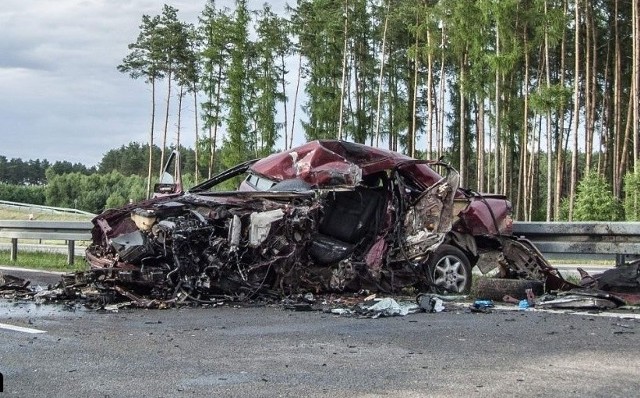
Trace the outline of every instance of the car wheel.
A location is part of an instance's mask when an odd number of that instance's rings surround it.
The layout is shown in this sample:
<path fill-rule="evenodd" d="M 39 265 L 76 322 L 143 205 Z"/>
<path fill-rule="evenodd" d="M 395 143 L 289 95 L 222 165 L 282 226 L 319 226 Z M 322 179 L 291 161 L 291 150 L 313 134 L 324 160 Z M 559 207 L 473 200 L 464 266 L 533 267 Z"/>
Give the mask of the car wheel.
<path fill-rule="evenodd" d="M 460 293 L 465 293 L 470 290 L 472 281 L 471 265 L 466 255 L 459 248 L 446 244 L 442 244 L 430 254 L 427 263 L 427 271 L 431 277 L 432 283 L 439 288 L 447 292 Z"/>

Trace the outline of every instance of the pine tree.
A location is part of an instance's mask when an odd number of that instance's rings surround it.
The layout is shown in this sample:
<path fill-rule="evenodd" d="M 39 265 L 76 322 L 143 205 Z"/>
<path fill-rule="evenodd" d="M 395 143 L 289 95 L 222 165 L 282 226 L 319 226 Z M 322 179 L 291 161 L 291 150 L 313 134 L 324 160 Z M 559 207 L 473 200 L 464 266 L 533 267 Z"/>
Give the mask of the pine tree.
<path fill-rule="evenodd" d="M 161 34 L 159 30 L 160 20 L 159 16 L 151 17 L 147 15 L 143 15 L 140 27 L 140 32 L 135 43 L 131 43 L 128 47 L 131 51 L 123 60 L 122 64 L 118 65 L 117 69 L 123 73 L 128 73 L 132 78 L 136 79 L 143 77 L 146 83 L 151 84 L 151 116 L 148 151 L 147 198 L 151 194 L 151 179 L 153 167 L 153 153 L 155 124 L 156 94 L 156 82 L 160 79 L 164 78 L 165 74 L 163 67 L 162 45 Z"/>

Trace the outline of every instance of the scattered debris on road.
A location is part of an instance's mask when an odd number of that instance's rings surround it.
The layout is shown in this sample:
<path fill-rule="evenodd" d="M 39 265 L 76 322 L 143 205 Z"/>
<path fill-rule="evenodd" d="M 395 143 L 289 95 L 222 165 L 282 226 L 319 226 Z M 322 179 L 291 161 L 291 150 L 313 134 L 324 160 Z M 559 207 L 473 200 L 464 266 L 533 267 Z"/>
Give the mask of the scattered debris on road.
<path fill-rule="evenodd" d="M 489 313 L 494 311 L 494 300 L 479 297 L 475 301 L 464 295 L 447 295 L 430 292 L 420 293 L 412 300 L 406 295 L 387 297 L 365 291 L 353 293 L 327 293 L 315 294 L 310 292 L 279 296 L 274 293 L 256 297 L 239 299 L 235 296 L 225 296 L 209 297 L 205 300 L 184 293 L 178 294 L 173 298 L 164 300 L 136 293 L 119 284 L 113 284 L 100 273 L 89 271 L 64 274 L 58 284 L 46 287 L 32 286 L 28 280 L 0 273 L 0 295 L 6 299 L 32 300 L 38 303 L 58 303 L 66 305 L 82 305 L 86 308 L 116 313 L 121 308 L 161 309 L 186 306 L 198 306 L 215 307 L 225 305 L 235 305 L 243 303 L 253 305 L 279 305 L 284 309 L 296 311 L 317 311 L 338 315 L 374 318 L 393 316 L 403 316 L 419 312 L 432 313 L 465 309 L 472 312 Z M 602 311 L 639 305 L 640 291 L 629 288 L 627 278 L 623 278 L 621 284 L 609 283 L 608 288 L 625 292 L 607 291 L 591 288 L 575 288 L 565 291 L 553 291 L 537 296 L 529 288 L 522 298 L 506 294 L 500 301 L 522 310 L 544 310 L 548 309 L 565 310 L 595 310 Z M 608 273 L 608 275 L 630 275 L 631 270 L 638 269 L 637 263 L 627 265 L 632 268 Z M 598 281 L 600 275 L 588 276 Z M 615 278 L 606 278 L 610 281 Z"/>
<path fill-rule="evenodd" d="M 0 271 L 0 292 L 10 290 L 8 291 L 23 292 L 28 292 L 30 291 L 29 287 L 30 281 L 17 277 L 10 275 L 4 274 Z"/>

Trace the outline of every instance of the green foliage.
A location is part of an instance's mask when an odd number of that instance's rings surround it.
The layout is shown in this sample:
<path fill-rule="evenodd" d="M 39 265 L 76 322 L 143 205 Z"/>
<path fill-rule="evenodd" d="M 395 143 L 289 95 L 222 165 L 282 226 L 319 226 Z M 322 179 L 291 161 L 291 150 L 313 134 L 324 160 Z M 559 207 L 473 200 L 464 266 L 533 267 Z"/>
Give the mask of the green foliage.
<path fill-rule="evenodd" d="M 125 176 L 134 175 L 142 177 L 146 176 L 146 161 L 148 150 L 148 146 L 136 142 L 132 142 L 127 145 L 116 149 L 109 150 L 103 157 L 99 164 L 98 169 L 100 174 L 107 174 L 115 171 Z M 194 149 L 181 147 L 180 149 L 181 163 L 181 169 L 188 171 L 194 170 L 195 154 Z M 160 148 L 154 145 L 153 150 L 153 157 L 158 160 L 160 156 Z M 174 150 L 174 147 L 170 147 L 169 150 Z"/>
<path fill-rule="evenodd" d="M 276 141 L 279 137 L 278 129 L 282 124 L 276 123 L 276 104 L 285 100 L 285 94 L 279 84 L 280 76 L 286 74 L 284 66 L 280 67 L 279 61 L 287 55 L 290 42 L 288 35 L 288 24 L 286 20 L 273 13 L 269 5 L 265 4 L 263 9 L 259 13 L 257 24 L 258 41 L 254 47 L 256 52 L 255 87 L 255 94 L 256 98 L 253 112 L 256 130 L 257 151 L 259 156 L 266 156 L 275 150 Z"/>
<path fill-rule="evenodd" d="M 248 110 L 251 108 L 247 99 L 251 92 L 248 79 L 250 75 L 247 65 L 250 65 L 250 56 L 251 46 L 249 41 L 248 32 L 250 17 L 245 0 L 236 0 L 236 8 L 231 27 L 230 36 L 230 62 L 228 70 L 228 84 L 225 89 L 229 111 L 227 123 L 228 131 L 223 141 L 222 160 L 225 167 L 231 167 L 245 160 L 256 157 L 256 146 L 255 139 L 250 134 L 248 124 Z"/>
<path fill-rule="evenodd" d="M 345 13 L 343 1 L 329 0 L 314 1 L 308 0 L 300 0 L 292 19 L 293 29 L 298 39 L 300 52 L 306 59 L 305 71 L 307 80 L 305 90 L 308 96 L 303 108 L 309 119 L 302 123 L 305 130 L 305 135 L 308 140 L 337 137 L 340 108 L 340 90 L 342 74 L 342 65 L 344 42 L 344 17 Z"/>
<path fill-rule="evenodd" d="M 46 204 L 52 206 L 75 208 L 94 213 L 101 213 L 105 208 L 122 206 L 131 200 L 138 201 L 145 198 L 145 181 L 142 177 L 133 175 L 126 177 L 116 171 L 106 174 L 95 174 L 88 176 L 77 173 L 58 175 L 53 175 L 46 187 Z"/>
<path fill-rule="evenodd" d="M 98 166 L 98 171 L 103 174 L 109 173 L 113 171 L 117 171 L 124 175 L 130 175 L 135 174 L 143 177 L 147 175 L 148 153 L 148 145 L 144 145 L 136 142 L 130 142 L 127 146 L 123 145 L 119 148 L 109 150 L 103 157 Z M 153 150 L 153 159 L 160 159 L 160 148 L 154 145 Z M 60 175 L 65 173 L 56 173 Z"/>
<path fill-rule="evenodd" d="M 45 187 L 38 185 L 39 186 L 32 185 L 28 186 L 18 185 L 13 185 L 2 183 L 0 183 L 0 200 L 41 205 L 45 205 Z"/>
<path fill-rule="evenodd" d="M 624 204 L 625 216 L 627 221 L 640 221 L 640 172 L 636 171 L 635 173 L 630 172 L 625 175 L 624 180 Z"/>
<path fill-rule="evenodd" d="M 9 160 L 4 156 L 0 156 L 0 183 L 13 184 L 43 184 L 45 181 L 45 171 L 49 166 L 48 160 L 41 161 L 38 159 L 25 162 L 20 159 L 12 158 L 14 159 Z"/>
<path fill-rule="evenodd" d="M 156 36 L 159 47 L 157 54 L 159 58 L 159 68 L 166 77 L 176 79 L 180 85 L 188 87 L 189 89 L 193 87 L 193 82 L 197 80 L 197 73 L 196 56 L 194 50 L 195 43 L 193 42 L 196 38 L 191 26 L 180 21 L 177 15 L 178 9 L 164 3 L 162 13 L 158 18 L 158 23 L 151 28 L 150 34 Z"/>
<path fill-rule="evenodd" d="M 226 11 L 216 10 L 213 1 L 209 0 L 199 20 L 199 34 L 201 38 L 203 48 L 200 53 L 200 60 L 202 65 L 201 87 L 206 99 L 201 103 L 203 120 L 205 129 L 222 124 L 219 116 L 222 110 L 222 105 L 219 101 L 218 94 L 226 79 L 226 72 L 225 67 L 230 47 L 229 40 L 229 34 L 231 22 L 231 18 Z"/>
<path fill-rule="evenodd" d="M 559 212 L 558 219 L 559 220 L 564 221 L 568 221 L 569 217 L 569 198 L 566 197 L 561 199 Z"/>
<path fill-rule="evenodd" d="M 148 148 L 138 143 L 132 142 L 125 146 L 107 151 L 99 165 L 99 173 L 92 169 L 93 173 L 88 173 L 85 167 L 80 168 L 70 164 L 56 163 L 64 167 L 56 168 L 66 172 L 58 173 L 55 167 L 49 167 L 46 172 L 47 185 L 20 185 L 0 183 L 0 200 L 80 209 L 94 213 L 98 213 L 107 208 L 119 207 L 131 201 L 140 201 L 146 198 L 145 158 Z M 194 150 L 182 147 L 180 151 L 181 170 L 193 170 L 195 158 Z M 193 173 L 186 173 L 183 177 L 183 185 L 186 189 L 194 184 Z M 160 148 L 154 147 L 154 152 L 159 153 Z M 71 171 L 77 169 L 82 171 Z"/>
<path fill-rule="evenodd" d="M 95 168 L 89 168 L 79 163 L 73 164 L 67 161 L 57 161 L 52 164 L 47 160 L 40 160 L 40 159 L 24 161 L 19 158 L 13 158 L 9 160 L 4 156 L 0 156 L 0 183 L 15 185 L 25 185 L 25 186 L 46 184 L 47 180 L 47 170 L 51 169 L 58 174 L 74 172 L 78 172 L 84 174 L 89 174 L 95 172 Z"/>
<path fill-rule="evenodd" d="M 570 101 L 572 92 L 569 87 L 563 87 L 558 84 L 556 84 L 549 87 L 543 86 L 540 87 L 538 92 L 535 92 L 530 95 L 530 103 L 533 110 L 542 113 L 556 111 L 567 107 Z"/>
<path fill-rule="evenodd" d="M 602 176 L 594 172 L 586 175 L 580 182 L 577 188 L 577 194 L 575 202 L 574 217 L 574 221 L 618 221 L 622 219 L 622 207 L 618 200 L 614 197 L 610 186 Z"/>
<path fill-rule="evenodd" d="M 140 27 L 140 32 L 136 42 L 129 44 L 130 53 L 124 58 L 122 63 L 116 67 L 120 72 L 129 74 L 132 78 L 136 79 L 143 77 L 147 83 L 152 83 L 158 79 L 164 78 L 162 40 L 159 30 L 160 21 L 160 16 L 151 17 L 147 15 L 143 15 Z"/>

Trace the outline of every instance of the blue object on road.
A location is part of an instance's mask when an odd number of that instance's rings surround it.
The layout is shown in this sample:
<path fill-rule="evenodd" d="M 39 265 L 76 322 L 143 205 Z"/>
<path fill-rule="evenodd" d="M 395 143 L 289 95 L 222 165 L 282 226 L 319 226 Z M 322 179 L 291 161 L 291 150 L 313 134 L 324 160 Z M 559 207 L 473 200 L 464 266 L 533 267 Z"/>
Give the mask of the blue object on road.
<path fill-rule="evenodd" d="M 494 307 L 494 304 L 492 300 L 476 300 L 473 305 L 474 307 L 479 309 L 488 308 Z"/>

